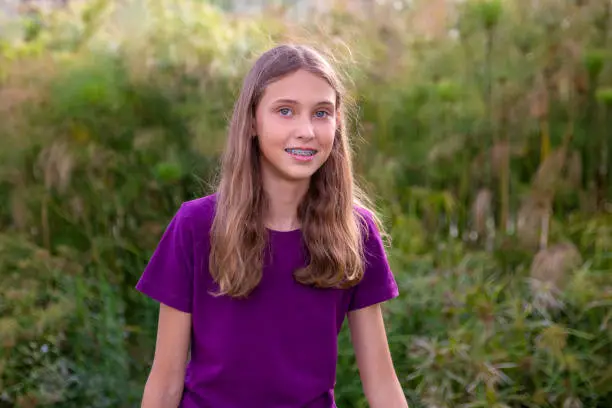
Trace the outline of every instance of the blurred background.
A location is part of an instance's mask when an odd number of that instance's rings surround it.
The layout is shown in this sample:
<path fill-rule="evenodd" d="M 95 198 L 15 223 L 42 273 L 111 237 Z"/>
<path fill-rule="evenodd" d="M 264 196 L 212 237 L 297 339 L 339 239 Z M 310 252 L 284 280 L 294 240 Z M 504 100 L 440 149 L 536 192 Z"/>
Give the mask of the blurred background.
<path fill-rule="evenodd" d="M 0 407 L 138 407 L 154 349 L 157 305 L 133 289 L 165 226 L 182 201 L 209 193 L 230 114 L 242 77 L 258 53 L 281 41 L 307 42 L 331 54 L 347 81 L 354 107 L 351 122 L 358 175 L 376 200 L 393 243 L 388 253 L 402 293 L 385 307 L 389 339 L 399 377 L 413 407 L 612 407 L 612 10 L 610 0 L 469 0 L 217 1 L 191 0 L 0 0 Z M 346 329 L 342 333 L 336 394 L 340 408 L 366 407 Z"/>

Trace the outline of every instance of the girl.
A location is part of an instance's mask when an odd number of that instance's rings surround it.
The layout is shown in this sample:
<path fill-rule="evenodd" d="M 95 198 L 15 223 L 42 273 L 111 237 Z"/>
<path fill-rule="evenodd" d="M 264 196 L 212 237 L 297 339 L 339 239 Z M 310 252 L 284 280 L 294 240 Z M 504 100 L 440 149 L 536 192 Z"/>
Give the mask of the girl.
<path fill-rule="evenodd" d="M 337 75 L 322 56 L 309 47 L 284 45 L 269 50 L 258 59 L 246 77 L 233 114 L 223 160 L 220 184 L 215 194 L 184 203 L 172 219 L 137 285 L 137 289 L 160 302 L 157 340 L 153 364 L 144 392 L 142 408 L 335 408 L 333 392 L 337 359 L 337 337 L 346 315 L 365 394 L 372 408 L 408 407 L 391 360 L 379 303 L 398 296 L 397 284 L 388 265 L 376 219 L 357 198 L 359 194 L 353 180 L 350 151 L 345 125 L 343 91 Z"/>

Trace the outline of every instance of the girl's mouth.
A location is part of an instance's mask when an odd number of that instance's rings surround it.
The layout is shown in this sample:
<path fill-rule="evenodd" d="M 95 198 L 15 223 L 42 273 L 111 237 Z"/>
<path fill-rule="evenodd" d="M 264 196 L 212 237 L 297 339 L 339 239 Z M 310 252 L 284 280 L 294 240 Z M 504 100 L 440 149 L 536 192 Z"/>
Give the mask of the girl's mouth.
<path fill-rule="evenodd" d="M 285 151 L 291 155 L 294 159 L 301 161 L 309 161 L 313 159 L 317 152 L 316 150 L 312 149 L 289 148 L 285 149 Z"/>

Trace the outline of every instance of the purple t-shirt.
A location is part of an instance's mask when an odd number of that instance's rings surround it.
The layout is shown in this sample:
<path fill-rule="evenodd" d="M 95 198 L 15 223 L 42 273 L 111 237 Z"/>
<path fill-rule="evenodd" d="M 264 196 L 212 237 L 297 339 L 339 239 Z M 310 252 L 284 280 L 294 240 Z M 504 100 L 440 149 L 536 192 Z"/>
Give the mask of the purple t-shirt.
<path fill-rule="evenodd" d="M 319 289 L 302 285 L 293 279 L 293 270 L 304 265 L 305 259 L 300 230 L 285 232 L 269 230 L 270 251 L 266 251 L 262 281 L 247 299 L 233 299 L 227 296 L 215 297 L 208 293 L 217 289 L 208 271 L 209 234 L 214 214 L 216 194 L 183 203 L 170 222 L 136 287 L 140 291 L 160 302 L 192 315 L 191 358 L 187 366 L 181 408 L 237 408 L 254 407 L 277 408 L 335 408 L 333 393 L 336 375 L 338 335 L 347 312 L 391 299 L 398 295 L 398 289 L 386 257 L 380 236 L 367 212 L 360 210 L 366 217 L 369 234 L 365 242 L 366 268 L 363 281 L 351 289 Z"/>

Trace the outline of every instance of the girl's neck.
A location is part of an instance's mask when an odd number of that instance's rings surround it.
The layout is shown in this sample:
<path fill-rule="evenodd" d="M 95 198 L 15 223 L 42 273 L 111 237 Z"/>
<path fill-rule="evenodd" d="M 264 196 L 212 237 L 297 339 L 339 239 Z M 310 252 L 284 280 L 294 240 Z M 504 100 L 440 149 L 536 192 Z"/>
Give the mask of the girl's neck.
<path fill-rule="evenodd" d="M 263 187 L 268 200 L 268 205 L 267 212 L 264 216 L 264 223 L 267 228 L 279 231 L 289 231 L 301 228 L 300 221 L 298 217 L 298 207 L 308 190 L 309 185 L 309 181 L 299 182 L 293 182 L 286 180 L 281 180 L 277 179 L 273 180 L 264 180 Z"/>

